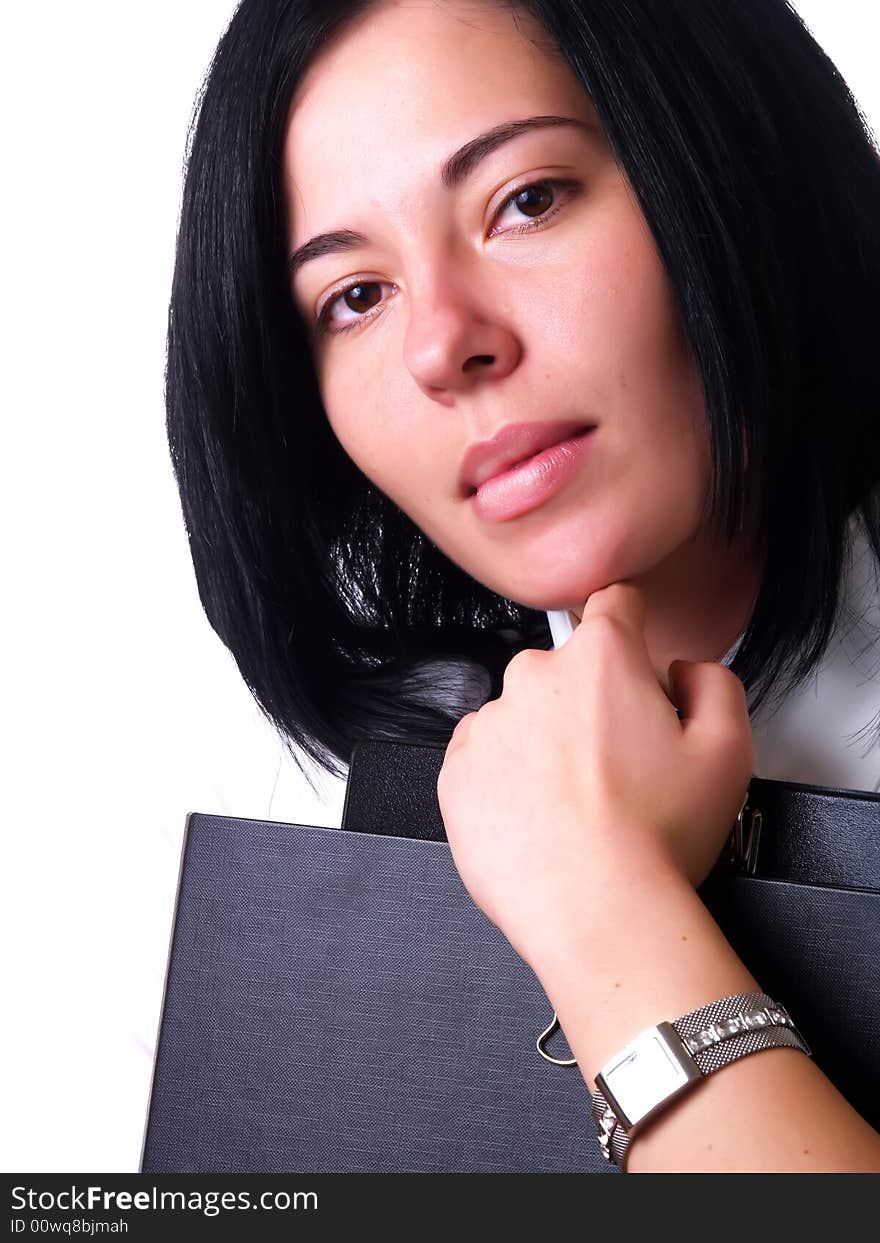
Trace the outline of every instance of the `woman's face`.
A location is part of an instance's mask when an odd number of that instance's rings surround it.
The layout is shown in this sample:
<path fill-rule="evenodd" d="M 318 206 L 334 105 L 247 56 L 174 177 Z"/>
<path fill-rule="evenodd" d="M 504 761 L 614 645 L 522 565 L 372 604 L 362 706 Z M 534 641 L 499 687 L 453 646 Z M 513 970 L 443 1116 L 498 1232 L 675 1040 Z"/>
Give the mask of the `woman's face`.
<path fill-rule="evenodd" d="M 532 20 L 492 4 L 383 2 L 340 32 L 313 61 L 292 104 L 283 152 L 289 253 L 317 235 L 347 230 L 364 236 L 345 249 L 328 247 L 290 273 L 295 305 L 310 331 L 321 392 L 332 430 L 354 463 L 448 556 L 490 589 L 529 607 L 578 609 L 595 589 L 669 565 L 703 530 L 709 474 L 709 444 L 701 385 L 676 313 L 672 290 L 637 202 L 606 144 L 589 98 Z M 593 427 L 560 487 L 522 513 L 483 515 L 458 479 L 466 450 L 512 423 L 550 424 L 562 421 Z M 513 121 L 550 116 L 570 118 L 579 124 L 535 125 L 441 180 L 443 161 L 480 135 Z"/>

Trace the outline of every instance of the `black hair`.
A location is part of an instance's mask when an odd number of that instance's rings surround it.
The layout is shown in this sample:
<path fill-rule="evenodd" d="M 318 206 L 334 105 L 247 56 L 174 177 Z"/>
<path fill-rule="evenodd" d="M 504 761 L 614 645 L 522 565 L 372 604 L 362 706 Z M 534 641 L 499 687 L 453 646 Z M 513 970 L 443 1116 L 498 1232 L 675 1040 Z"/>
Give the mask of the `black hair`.
<path fill-rule="evenodd" d="M 664 263 L 703 383 L 713 453 L 712 523 L 732 539 L 754 488 L 766 555 L 762 585 L 732 667 L 746 685 L 751 709 L 804 679 L 817 665 L 833 631 L 853 517 L 861 519 L 880 561 L 880 373 L 875 356 L 880 326 L 880 153 L 866 122 L 839 72 L 785 0 L 532 0 L 507 6 L 536 18 L 592 99 L 614 156 L 635 192 Z M 242 0 L 216 50 L 191 126 L 169 320 L 166 390 L 169 442 L 202 605 L 254 696 L 308 779 L 297 750 L 338 776 L 364 736 L 445 744 L 464 709 L 444 665 L 477 675 L 481 702 L 500 695 L 504 669 L 515 651 L 551 645 L 546 614 L 498 596 L 445 556 L 352 462 L 333 435 L 322 406 L 306 332 L 290 296 L 281 181 L 281 148 L 291 97 L 312 57 L 335 32 L 370 7 L 370 0 Z"/>

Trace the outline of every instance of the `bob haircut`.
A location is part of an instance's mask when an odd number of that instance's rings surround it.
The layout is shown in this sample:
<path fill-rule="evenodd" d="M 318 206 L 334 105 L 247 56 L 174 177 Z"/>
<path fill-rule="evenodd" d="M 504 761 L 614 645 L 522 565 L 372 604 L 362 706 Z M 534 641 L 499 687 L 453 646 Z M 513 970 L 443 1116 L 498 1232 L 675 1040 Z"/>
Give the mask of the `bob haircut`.
<path fill-rule="evenodd" d="M 751 710 L 800 683 L 815 668 L 832 634 L 854 516 L 863 521 L 873 554 L 880 561 L 880 229 L 880 152 L 846 82 L 784 0 L 530 0 L 506 6 L 536 18 L 592 100 L 615 158 L 634 190 L 665 266 L 702 379 L 712 446 L 713 483 L 709 519 L 718 533 L 733 537 L 754 488 L 766 558 L 762 586 L 732 667 L 746 686 Z M 340 777 L 357 741 L 368 736 L 445 744 L 468 705 L 460 703 L 462 672 L 479 675 L 481 702 L 500 696 L 506 663 L 523 647 L 551 648 L 547 615 L 496 595 L 451 561 L 354 465 L 333 435 L 321 402 L 304 326 L 292 302 L 287 274 L 280 153 L 292 95 L 316 50 L 370 4 L 368 0 L 242 0 L 216 50 L 191 123 L 169 319 L 166 390 L 169 443 L 202 606 L 266 717 L 275 726 L 308 781 L 295 748 Z M 444 686 L 449 661 L 458 677 Z"/>

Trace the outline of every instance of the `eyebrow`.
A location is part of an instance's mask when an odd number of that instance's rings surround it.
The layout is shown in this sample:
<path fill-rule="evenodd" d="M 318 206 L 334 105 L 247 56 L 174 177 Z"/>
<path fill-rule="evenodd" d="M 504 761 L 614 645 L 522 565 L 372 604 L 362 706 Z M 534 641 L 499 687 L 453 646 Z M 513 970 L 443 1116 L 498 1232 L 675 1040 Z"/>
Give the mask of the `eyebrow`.
<path fill-rule="evenodd" d="M 543 115 L 501 123 L 466 143 L 442 163 L 441 170 L 441 183 L 446 190 L 454 190 L 470 177 L 480 163 L 498 148 L 526 131 L 559 126 L 574 126 L 587 131 L 595 130 L 595 125 L 576 118 L 551 115 Z M 369 245 L 369 240 L 364 234 L 351 230 L 343 229 L 316 235 L 293 251 L 288 258 L 288 267 L 291 278 L 307 263 L 322 257 Z"/>

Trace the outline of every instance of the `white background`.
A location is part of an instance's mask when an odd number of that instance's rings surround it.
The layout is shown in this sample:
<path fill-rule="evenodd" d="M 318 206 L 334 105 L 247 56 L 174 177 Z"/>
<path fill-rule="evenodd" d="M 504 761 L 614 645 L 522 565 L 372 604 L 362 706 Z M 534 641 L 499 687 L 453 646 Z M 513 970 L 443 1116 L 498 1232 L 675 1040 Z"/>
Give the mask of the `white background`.
<path fill-rule="evenodd" d="M 200 608 L 165 441 L 163 398 L 164 341 L 186 132 L 196 91 L 234 5 L 228 0 L 152 0 L 148 5 L 105 0 L 55 3 L 8 5 L 0 48 L 0 100 L 3 120 L 2 269 L 3 449 L 1 491 L 6 591 L 1 617 L 4 655 L 2 941 L 6 974 L 1 1039 L 0 1169 L 5 1171 L 134 1172 L 140 1156 L 185 816 L 191 810 L 339 825 L 345 782 L 323 779 L 317 801 L 261 715 Z M 801 0 L 796 6 L 849 83 L 874 129 L 880 131 L 880 81 L 876 69 L 880 21 L 875 0 Z"/>

